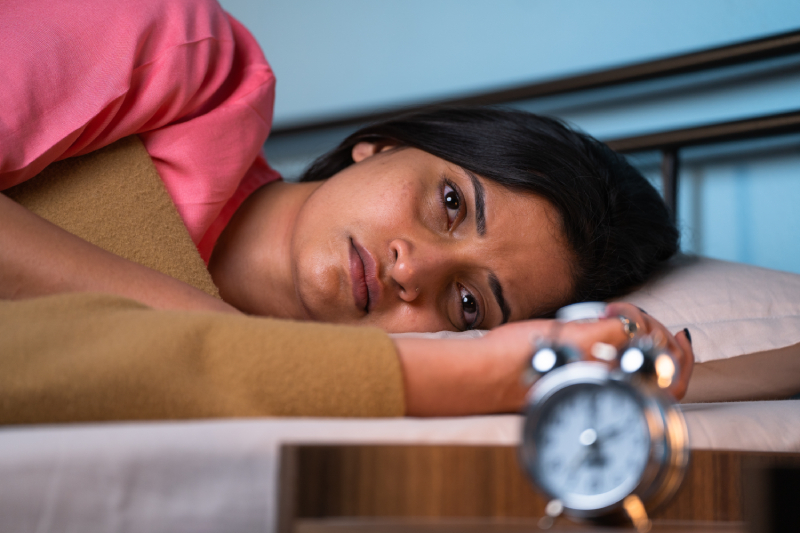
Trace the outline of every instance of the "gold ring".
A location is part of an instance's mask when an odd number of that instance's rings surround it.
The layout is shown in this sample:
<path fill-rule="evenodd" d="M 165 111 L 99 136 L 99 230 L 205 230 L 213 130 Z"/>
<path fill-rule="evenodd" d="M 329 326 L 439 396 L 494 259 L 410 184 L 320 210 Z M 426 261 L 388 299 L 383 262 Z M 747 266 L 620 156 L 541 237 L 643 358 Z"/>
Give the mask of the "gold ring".
<path fill-rule="evenodd" d="M 635 322 L 623 316 L 618 316 L 619 319 L 623 327 L 624 332 L 631 340 L 635 337 L 639 329 L 639 325 Z"/>

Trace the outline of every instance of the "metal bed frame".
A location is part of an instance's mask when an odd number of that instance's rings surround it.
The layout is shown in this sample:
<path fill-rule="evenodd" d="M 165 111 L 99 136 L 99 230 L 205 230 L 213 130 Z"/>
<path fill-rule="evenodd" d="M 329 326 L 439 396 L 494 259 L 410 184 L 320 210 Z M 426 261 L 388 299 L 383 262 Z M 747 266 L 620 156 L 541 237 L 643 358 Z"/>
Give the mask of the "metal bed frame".
<path fill-rule="evenodd" d="M 438 101 L 423 105 L 406 107 L 275 129 L 271 138 L 276 138 L 343 127 L 351 127 L 388 118 L 400 112 L 421 110 L 450 105 L 497 105 L 543 97 L 626 84 L 766 60 L 800 53 L 800 30 L 764 38 L 677 56 L 543 82 L 469 96 Z M 685 147 L 800 132 L 800 110 L 789 112 L 628 137 L 604 140 L 610 147 L 621 153 L 629 153 L 658 150 L 662 153 L 661 172 L 664 199 L 674 219 L 676 215 L 680 162 L 679 151 Z"/>

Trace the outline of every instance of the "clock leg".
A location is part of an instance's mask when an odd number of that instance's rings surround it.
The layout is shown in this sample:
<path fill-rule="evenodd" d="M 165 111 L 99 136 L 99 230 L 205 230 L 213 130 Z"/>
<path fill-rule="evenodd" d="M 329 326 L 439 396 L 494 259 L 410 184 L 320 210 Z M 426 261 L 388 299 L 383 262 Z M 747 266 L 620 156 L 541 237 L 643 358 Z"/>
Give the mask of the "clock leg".
<path fill-rule="evenodd" d="M 636 494 L 631 494 L 624 499 L 623 504 L 623 508 L 636 529 L 638 533 L 646 533 L 651 530 L 652 524 L 648 517 L 644 506 L 640 498 Z"/>

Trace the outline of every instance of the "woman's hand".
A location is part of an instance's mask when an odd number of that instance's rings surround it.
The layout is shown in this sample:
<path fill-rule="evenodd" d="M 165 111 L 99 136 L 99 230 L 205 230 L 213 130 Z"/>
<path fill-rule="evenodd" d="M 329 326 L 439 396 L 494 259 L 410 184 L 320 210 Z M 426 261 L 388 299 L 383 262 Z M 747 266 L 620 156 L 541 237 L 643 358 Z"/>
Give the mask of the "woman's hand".
<path fill-rule="evenodd" d="M 480 339 L 426 339 L 400 338 L 395 340 L 403 370 L 407 414 L 413 416 L 445 416 L 505 412 L 517 412 L 522 408 L 529 388 L 521 379 L 533 352 L 533 341 L 538 338 L 547 338 L 576 347 L 590 360 L 592 345 L 599 341 L 622 349 L 630 340 L 618 316 L 622 315 L 637 323 L 642 333 L 652 335 L 656 341 L 673 353 L 680 367 L 680 375 L 667 390 L 679 399 L 685 394 L 692 368 L 693 356 L 691 344 L 682 331 L 677 337 L 670 334 L 662 324 L 630 304 L 615 303 L 608 306 L 606 318 L 591 323 L 563 323 L 553 320 L 533 320 L 508 324 L 495 329 Z"/>
<path fill-rule="evenodd" d="M 678 400 L 682 399 L 686 394 L 690 377 L 694 366 L 694 356 L 691 341 L 686 329 L 679 332 L 675 335 L 671 334 L 661 323 L 637 307 L 626 303 L 616 302 L 608 305 L 606 309 L 606 316 L 611 317 L 623 316 L 638 324 L 642 331 L 652 337 L 656 345 L 667 349 L 675 358 L 679 373 L 667 390 L 673 396 Z"/>

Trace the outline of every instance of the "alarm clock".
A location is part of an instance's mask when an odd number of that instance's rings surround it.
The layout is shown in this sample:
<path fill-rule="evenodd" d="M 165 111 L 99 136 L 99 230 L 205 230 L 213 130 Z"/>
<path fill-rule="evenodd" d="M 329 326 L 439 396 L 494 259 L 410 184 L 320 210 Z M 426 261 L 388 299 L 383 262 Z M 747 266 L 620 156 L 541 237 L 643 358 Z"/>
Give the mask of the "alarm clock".
<path fill-rule="evenodd" d="M 678 372 L 673 357 L 647 337 L 633 334 L 629 345 L 619 353 L 611 345 L 603 345 L 597 350 L 609 362 L 581 361 L 579 353 L 572 348 L 547 341 L 538 341 L 531 362 L 532 371 L 541 376 L 530 391 L 525 412 L 520 451 L 521 461 L 533 484 L 550 498 L 546 513 L 552 518 L 562 513 L 574 518 L 608 522 L 630 519 L 641 532 L 650 528 L 647 514 L 670 498 L 680 485 L 689 459 L 689 441 L 685 420 L 676 402 L 664 392 Z M 570 319 L 586 320 L 572 309 Z"/>

